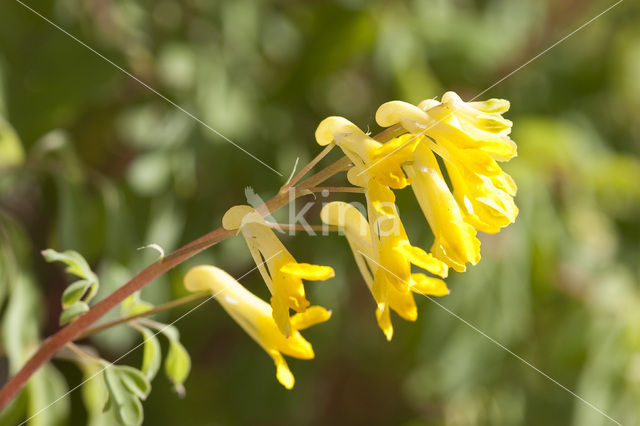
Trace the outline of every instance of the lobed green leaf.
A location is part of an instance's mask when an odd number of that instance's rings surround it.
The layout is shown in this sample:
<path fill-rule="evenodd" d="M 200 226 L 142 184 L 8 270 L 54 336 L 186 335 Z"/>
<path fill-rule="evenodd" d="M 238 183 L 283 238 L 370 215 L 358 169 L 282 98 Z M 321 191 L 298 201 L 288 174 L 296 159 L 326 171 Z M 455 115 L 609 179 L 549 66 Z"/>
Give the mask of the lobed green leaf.
<path fill-rule="evenodd" d="M 67 265 L 66 272 L 75 275 L 88 281 L 92 284 L 98 284 L 98 279 L 94 272 L 92 271 L 84 257 L 77 252 L 72 250 L 67 250 L 63 252 L 58 252 L 52 249 L 47 249 L 41 252 L 47 262 L 61 262 Z"/>
<path fill-rule="evenodd" d="M 180 335 L 178 329 L 171 325 L 166 325 L 159 323 L 154 323 L 153 327 L 159 330 L 169 341 L 169 349 L 165 361 L 165 373 L 169 379 L 174 385 L 176 389 L 179 393 L 183 393 L 184 390 L 182 385 L 188 376 L 191 368 L 191 360 L 187 351 L 180 342 Z"/>
<path fill-rule="evenodd" d="M 83 301 L 77 301 L 62 311 L 59 321 L 60 325 L 65 325 L 67 324 L 79 316 L 85 313 L 90 309 L 87 303 Z"/>
<path fill-rule="evenodd" d="M 160 367 L 162 358 L 160 344 L 158 339 L 154 333 L 146 327 L 136 326 L 136 329 L 142 334 L 144 341 L 142 366 L 141 370 L 149 380 L 152 380 L 156 375 Z"/>
<path fill-rule="evenodd" d="M 83 295 L 86 293 L 88 286 L 89 282 L 86 280 L 78 280 L 67 287 L 63 293 L 61 299 L 63 308 L 65 309 L 77 302 L 81 300 Z"/>
<path fill-rule="evenodd" d="M 131 385 L 132 379 L 123 381 L 123 374 L 120 370 L 124 367 L 115 366 L 105 363 L 104 364 L 103 376 L 109 393 L 109 397 L 104 410 L 112 409 L 117 420 L 122 424 L 126 426 L 136 426 L 141 425 L 144 417 L 142 406 L 137 392 L 131 390 L 130 386 L 135 389 L 137 385 Z"/>
<path fill-rule="evenodd" d="M 126 388 L 143 400 L 147 397 L 151 389 L 150 383 L 146 376 L 142 371 L 130 366 L 119 366 L 116 371 L 120 377 L 120 379 Z"/>

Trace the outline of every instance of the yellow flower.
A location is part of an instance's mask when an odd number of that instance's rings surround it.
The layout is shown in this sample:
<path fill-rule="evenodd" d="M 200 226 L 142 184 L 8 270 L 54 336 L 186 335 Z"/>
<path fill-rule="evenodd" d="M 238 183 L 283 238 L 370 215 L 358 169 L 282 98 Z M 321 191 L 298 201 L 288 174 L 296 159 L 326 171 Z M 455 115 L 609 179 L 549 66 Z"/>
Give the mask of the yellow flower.
<path fill-rule="evenodd" d="M 394 310 L 403 318 L 410 321 L 415 321 L 417 317 L 417 309 L 411 291 L 431 295 L 445 295 L 449 292 L 443 280 L 423 274 L 411 274 L 412 264 L 444 278 L 447 274 L 447 266 L 419 248 L 411 245 L 395 208 L 393 191 L 371 178 L 367 186 L 368 222 L 356 207 L 342 202 L 331 202 L 322 209 L 321 218 L 325 223 L 339 227 L 344 232 L 358 266 L 377 304 L 376 315 L 378 324 L 389 341 L 392 337 L 393 330 L 390 318 L 390 309 Z"/>
<path fill-rule="evenodd" d="M 395 196 L 389 188 L 379 183 L 375 179 L 371 179 L 367 185 L 366 192 L 369 222 L 372 229 L 373 240 L 378 252 L 378 257 L 385 268 L 380 271 L 387 281 L 392 284 L 400 291 L 406 291 L 410 280 L 411 263 L 435 274 L 446 278 L 448 270 L 447 266 L 420 248 L 411 245 L 395 205 Z"/>
<path fill-rule="evenodd" d="M 347 119 L 332 116 L 319 124 L 315 137 L 320 145 L 336 143 L 355 164 L 347 175 L 352 184 L 371 190 L 370 182 L 375 182 L 389 188 L 400 189 L 410 184 L 435 236 L 432 254 L 458 271 L 466 271 L 466 263 L 476 264 L 480 259 L 480 243 L 476 236 L 476 230 L 492 233 L 515 221 L 518 211 L 513 199 L 517 190 L 513 179 L 500 168 L 497 161 L 506 161 L 516 155 L 516 146 L 509 136 L 512 123 L 501 115 L 509 109 L 509 101 L 496 99 L 480 102 L 464 102 L 454 92 L 446 92 L 441 101 L 425 100 L 418 106 L 398 101 L 384 103 L 376 112 L 376 121 L 383 127 L 399 124 L 409 133 L 400 136 L 385 144 L 375 141 Z M 443 159 L 452 188 L 448 187 L 433 152 Z M 401 281 L 406 281 L 407 274 L 403 273 Z"/>
<path fill-rule="evenodd" d="M 486 176 L 478 174 L 459 166 L 454 162 L 445 160 L 445 164 L 454 189 L 454 195 L 463 213 L 464 220 L 478 230 L 489 233 L 497 233 L 502 228 L 514 222 L 519 211 L 513 199 L 516 189 L 515 184 L 509 175 L 505 173 L 494 176 Z"/>
<path fill-rule="evenodd" d="M 433 151 L 443 158 L 453 186 L 455 198 L 463 212 L 466 221 L 479 230 L 492 233 L 498 232 L 501 228 L 515 221 L 518 211 L 513 200 L 516 192 L 516 186 L 510 176 L 502 171 L 496 161 L 508 159 L 516 155 L 515 145 L 508 135 L 511 128 L 511 122 L 501 117 L 501 113 L 506 111 L 509 106 L 508 101 L 495 99 L 482 102 L 464 103 L 454 92 L 448 92 L 443 97 L 443 103 L 432 100 L 423 101 L 420 108 L 407 103 L 395 101 L 384 104 L 378 110 L 376 118 L 380 124 L 389 125 L 400 123 L 410 132 L 425 136 L 424 141 Z"/>
<path fill-rule="evenodd" d="M 462 214 L 442 175 L 436 159 L 430 149 L 424 145 L 419 145 L 414 154 L 414 161 L 404 167 L 412 181 L 411 186 L 435 237 L 431 251 L 438 258 L 457 271 L 462 272 L 466 271 L 466 263 L 470 261 L 474 266 L 480 259 L 480 242 L 476 236 L 476 230 L 469 224 L 464 221 Z"/>
<path fill-rule="evenodd" d="M 401 167 L 402 163 L 408 161 L 418 141 L 410 135 L 404 135 L 385 144 L 380 143 L 371 138 L 354 124 L 341 117 L 328 117 L 320 123 L 316 131 L 316 140 L 322 146 L 334 143 L 339 146 L 354 164 L 356 169 L 360 171 L 359 175 L 365 172 L 382 184 L 395 189 L 405 188 L 409 182 Z M 368 177 L 363 178 L 368 181 Z"/>
<path fill-rule="evenodd" d="M 463 102 L 455 92 L 446 92 L 442 98 L 442 102 L 431 100 L 425 100 L 416 107 L 410 104 L 399 101 L 388 102 L 380 106 L 376 114 L 376 120 L 379 125 L 386 127 L 399 123 L 408 131 L 415 134 L 422 134 L 438 139 L 447 139 L 460 148 L 469 149 L 478 149 L 490 154 L 499 161 L 504 161 L 514 157 L 517 153 L 515 144 L 509 137 L 512 123 L 500 115 L 509 109 L 509 102 L 501 99 L 492 99 L 481 102 Z"/>
<path fill-rule="evenodd" d="M 291 335 L 287 338 L 281 333 L 272 316 L 272 308 L 265 302 L 247 290 L 225 271 L 214 266 L 202 266 L 192 268 L 185 277 L 184 285 L 190 292 L 210 291 L 227 312 L 272 358 L 276 366 L 276 375 L 279 382 L 289 390 L 294 386 L 294 378 L 282 354 L 301 359 L 313 359 L 314 353 L 311 345 L 298 331 L 321 322 L 327 321 L 332 313 L 319 306 L 311 306 L 303 313 L 295 314 L 291 319 Z"/>
<path fill-rule="evenodd" d="M 302 279 L 314 281 L 322 281 L 334 276 L 334 270 L 330 267 L 297 262 L 285 247 L 259 213 L 249 206 L 245 205 L 234 206 L 226 212 L 223 218 L 223 228 L 230 230 L 239 230 L 242 234 L 261 274 L 272 295 L 270 302 L 273 309 L 273 319 L 282 333 L 286 336 L 290 336 L 292 327 L 289 315 L 289 309 L 299 312 L 304 312 L 310 304 L 306 298 Z"/>
<path fill-rule="evenodd" d="M 454 92 L 447 92 L 442 99 L 442 103 L 434 100 L 423 101 L 418 107 L 404 102 L 395 101 L 384 104 L 377 110 L 376 119 L 380 125 L 387 126 L 399 123 L 408 131 L 422 139 L 419 146 L 426 146 L 443 159 L 453 188 L 453 194 L 463 220 L 478 230 L 490 233 L 496 233 L 503 227 L 515 221 L 518 211 L 513 199 L 517 190 L 512 178 L 501 169 L 497 162 L 507 160 L 516 155 L 516 147 L 509 137 L 512 123 L 500 115 L 509 109 L 508 101 L 496 99 L 480 102 L 464 103 Z M 467 256 L 468 261 L 472 261 L 475 256 Z M 463 266 L 457 266 L 456 270 L 464 270 Z M 415 151 L 415 156 L 426 156 Z M 424 196 L 421 205 L 425 210 Z M 410 177 L 409 169 L 405 169 Z"/>

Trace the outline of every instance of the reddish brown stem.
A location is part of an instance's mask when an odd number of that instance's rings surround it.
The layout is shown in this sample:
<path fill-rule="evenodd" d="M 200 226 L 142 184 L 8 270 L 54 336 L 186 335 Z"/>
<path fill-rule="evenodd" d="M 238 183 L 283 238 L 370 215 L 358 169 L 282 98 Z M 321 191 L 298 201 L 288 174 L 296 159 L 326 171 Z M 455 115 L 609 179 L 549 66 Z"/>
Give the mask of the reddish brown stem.
<path fill-rule="evenodd" d="M 17 394 L 24 386 L 29 378 L 60 349 L 73 340 L 96 321 L 129 296 L 175 266 L 203 250 L 229 237 L 233 233 L 222 228 L 219 228 L 190 243 L 166 257 L 149 266 L 120 288 L 98 303 L 83 315 L 45 340 L 37 351 L 20 370 L 7 383 L 0 392 L 0 411 L 4 408 Z"/>
<path fill-rule="evenodd" d="M 144 312 L 128 316 L 122 317 L 97 325 L 86 330 L 75 339 L 73 340 L 80 340 L 118 325 L 128 323 L 137 319 L 149 316 L 172 309 L 179 306 L 211 296 L 210 292 L 203 292 L 201 293 L 194 293 L 157 306 Z"/>
<path fill-rule="evenodd" d="M 34 373 L 68 343 L 73 341 L 100 318 L 123 301 L 129 296 L 139 290 L 159 276 L 198 253 L 234 235 L 235 231 L 229 231 L 221 227 L 189 243 L 144 269 L 127 283 L 98 303 L 87 312 L 45 340 L 35 353 L 27 362 L 5 385 L 0 391 L 0 412 L 14 398 Z M 289 191 L 294 191 L 293 198 L 303 195 L 338 172 L 347 169 L 350 163 L 348 158 L 344 157 L 310 177 L 294 188 Z M 269 213 L 279 209 L 291 200 L 288 191 L 279 193 L 256 210 Z M 386 141 L 398 135 L 398 126 L 392 126 L 375 137 L 381 141 Z"/>
<path fill-rule="evenodd" d="M 73 341 L 100 318 L 123 301 L 130 295 L 139 290 L 159 276 L 198 253 L 234 235 L 235 231 L 229 231 L 221 227 L 182 247 L 143 270 L 127 283 L 92 307 L 89 311 L 45 340 L 37 351 L 17 373 L 6 384 L 0 391 L 0 411 L 4 408 L 17 394 L 24 386 L 33 373 L 37 370 L 69 342 Z M 296 196 L 329 178 L 337 171 L 342 170 L 349 162 L 341 159 L 312 176 L 296 188 Z M 289 195 L 285 193 L 280 193 L 265 203 L 268 212 L 272 212 L 289 203 Z"/>

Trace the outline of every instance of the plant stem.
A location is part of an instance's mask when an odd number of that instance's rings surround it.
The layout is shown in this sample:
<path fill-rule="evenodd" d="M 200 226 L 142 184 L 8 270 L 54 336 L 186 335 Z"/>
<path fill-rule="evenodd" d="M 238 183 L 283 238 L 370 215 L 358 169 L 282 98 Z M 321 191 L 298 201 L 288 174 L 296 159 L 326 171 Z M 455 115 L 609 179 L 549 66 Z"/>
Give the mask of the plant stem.
<path fill-rule="evenodd" d="M 40 347 L 23 366 L 4 386 L 0 391 L 0 412 L 15 397 L 34 373 L 68 343 L 73 341 L 99 319 L 129 296 L 181 263 L 208 248 L 224 240 L 236 235 L 236 231 L 230 231 L 220 227 L 185 245 L 147 267 L 118 289 L 92 307 L 89 311 L 79 317 L 51 336 L 45 339 Z M 347 157 L 343 157 L 305 180 L 301 184 L 287 190 L 278 192 L 275 196 L 256 209 L 264 215 L 275 211 L 286 205 L 293 199 L 306 194 L 311 190 L 337 173 L 349 169 L 350 161 Z M 396 125 L 383 131 L 374 138 L 381 142 L 385 142 L 397 136 L 401 130 L 400 126 Z M 289 191 L 294 191 L 293 197 L 290 197 Z"/>
<path fill-rule="evenodd" d="M 340 230 L 337 226 L 329 225 L 302 225 L 288 224 L 272 223 L 268 222 L 267 224 L 273 228 L 280 228 L 286 230 L 291 230 L 306 231 L 310 230 L 315 231 L 321 231 L 336 232 Z"/>
<path fill-rule="evenodd" d="M 72 342 L 68 342 L 65 346 L 73 352 L 79 359 L 86 360 L 91 361 L 89 362 L 99 363 L 99 364 L 103 362 L 103 360 L 95 356 L 94 356 L 83 350 Z"/>
<path fill-rule="evenodd" d="M 356 187 L 316 187 L 310 190 L 313 192 L 320 192 L 327 191 L 330 193 L 364 193 L 365 189 L 364 188 Z"/>
<path fill-rule="evenodd" d="M 166 311 L 185 304 L 210 296 L 210 292 L 203 292 L 201 293 L 196 293 L 156 306 L 153 308 L 138 314 L 128 316 L 119 318 L 97 325 L 86 330 L 75 339 L 73 340 L 80 340 L 103 331 L 112 327 L 126 323 L 136 319 L 149 316 L 154 315 L 160 312 Z"/>
<path fill-rule="evenodd" d="M 300 172 L 291 179 L 284 185 L 282 187 L 279 192 L 285 192 L 291 187 L 292 187 L 305 175 L 323 158 L 332 150 L 335 145 L 332 143 L 327 146 L 317 155 L 304 167 L 300 171 Z"/>

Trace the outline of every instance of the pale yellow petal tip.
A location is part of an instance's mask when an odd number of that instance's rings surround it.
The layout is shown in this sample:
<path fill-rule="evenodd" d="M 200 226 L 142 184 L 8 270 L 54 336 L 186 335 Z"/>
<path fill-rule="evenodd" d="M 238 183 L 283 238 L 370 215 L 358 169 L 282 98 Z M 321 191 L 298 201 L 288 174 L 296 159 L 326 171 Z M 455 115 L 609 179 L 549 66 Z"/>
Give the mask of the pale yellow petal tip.
<path fill-rule="evenodd" d="M 346 212 L 350 207 L 354 207 L 349 204 L 341 201 L 333 201 L 326 204 L 322 209 L 320 213 L 320 217 L 323 223 L 335 226 L 341 227 L 345 225 L 346 219 Z"/>
<path fill-rule="evenodd" d="M 418 104 L 418 108 L 422 109 L 422 110 L 426 111 L 436 106 L 440 105 L 440 102 L 434 99 L 427 99 L 425 100 L 424 100 Z"/>
<path fill-rule="evenodd" d="M 184 285 L 187 290 L 191 292 L 210 291 L 215 291 L 218 286 L 223 285 L 224 281 L 233 280 L 231 276 L 223 270 L 214 266 L 206 265 L 200 265 L 189 270 L 185 276 L 184 281 Z"/>
<path fill-rule="evenodd" d="M 357 186 L 362 188 L 366 188 L 369 181 L 370 177 L 368 170 L 364 169 L 361 167 L 354 166 L 347 171 L 347 179 L 352 185 Z"/>
<path fill-rule="evenodd" d="M 357 126 L 345 118 L 337 116 L 330 116 L 332 117 L 325 118 L 318 126 L 315 133 L 315 137 L 318 144 L 322 146 L 326 146 L 335 141 L 336 135 L 342 133 L 363 133 Z"/>
<path fill-rule="evenodd" d="M 332 267 L 305 263 L 291 262 L 284 265 L 280 268 L 280 271 L 298 278 L 311 281 L 323 281 L 335 276 L 335 272 Z"/>
<path fill-rule="evenodd" d="M 378 124 L 383 127 L 388 127 L 401 122 L 405 118 L 416 121 L 416 117 L 424 116 L 424 111 L 409 103 L 401 101 L 390 101 L 381 105 L 376 112 L 375 119 Z"/>
<path fill-rule="evenodd" d="M 500 114 L 504 113 L 508 111 L 510 107 L 510 103 L 508 100 L 496 98 L 492 98 L 484 101 L 477 101 L 467 103 L 472 107 L 486 113 L 495 113 Z"/>
<path fill-rule="evenodd" d="M 227 230 L 236 230 L 249 223 L 256 223 L 265 224 L 265 222 L 261 215 L 252 207 L 248 205 L 238 205 L 230 208 L 224 215 L 222 221 L 223 228 Z"/>

